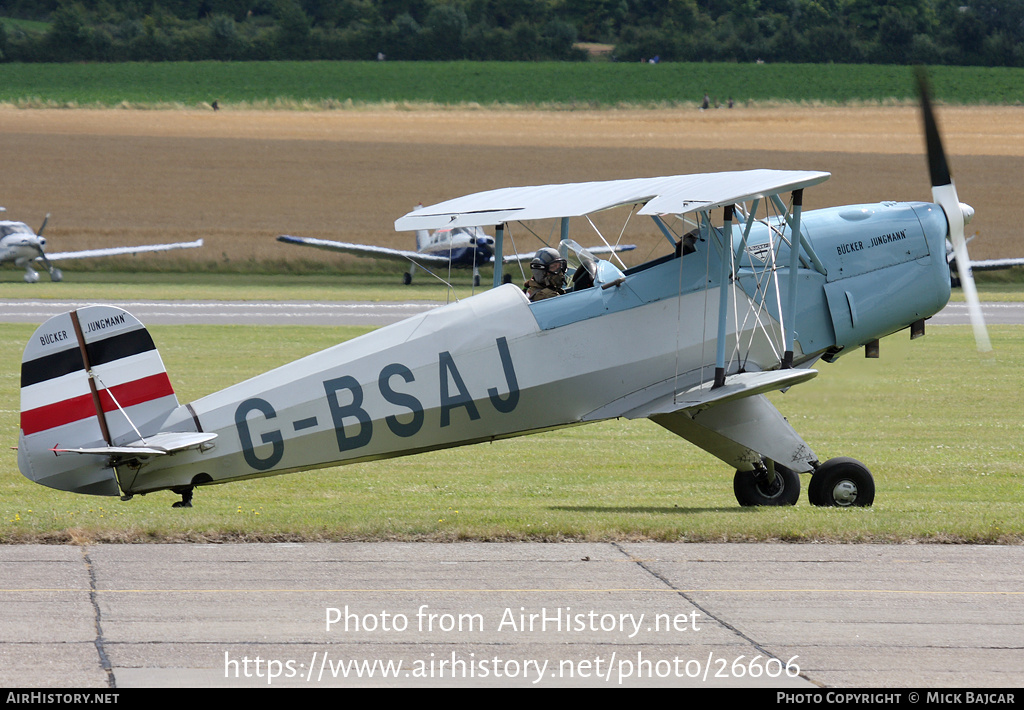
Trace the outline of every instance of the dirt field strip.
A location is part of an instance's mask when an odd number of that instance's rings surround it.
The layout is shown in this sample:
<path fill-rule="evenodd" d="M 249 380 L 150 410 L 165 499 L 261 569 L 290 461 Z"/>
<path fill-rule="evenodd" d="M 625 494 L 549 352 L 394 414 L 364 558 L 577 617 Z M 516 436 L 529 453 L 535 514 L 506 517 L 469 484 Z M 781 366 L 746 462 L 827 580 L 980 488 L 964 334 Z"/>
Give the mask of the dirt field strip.
<path fill-rule="evenodd" d="M 443 110 L 356 109 L 339 111 L 163 110 L 73 110 L 0 108 L 2 131 L 55 134 L 318 140 L 449 144 L 455 136 L 464 144 L 493 145 L 522 144 L 547 147 L 639 147 L 684 149 L 791 150 L 864 153 L 919 154 L 922 142 L 919 113 L 915 107 L 896 106 L 890 107 L 748 108 L 697 110 L 534 111 L 513 109 Z M 1024 107 L 939 107 L 940 122 L 951 154 L 1024 156 Z"/>
<path fill-rule="evenodd" d="M 393 221 L 418 202 L 430 203 L 474 191 L 505 186 L 756 168 L 828 170 L 833 177 L 808 196 L 808 208 L 893 199 L 930 199 L 918 112 L 911 106 L 852 107 L 578 111 L 401 109 L 360 109 L 332 111 L 17 109 L 0 107 L 0 148 L 8 164 L 24 166 L 0 191 L 8 216 L 37 226 L 47 212 L 53 215 L 46 232 L 56 250 L 205 238 L 205 248 L 174 256 L 199 261 L 327 259 L 340 262 L 344 257 L 286 247 L 273 241 L 281 233 L 408 247 L 412 236 L 394 233 Z M 977 216 L 967 230 L 980 236 L 971 243 L 971 257 L 1024 256 L 1024 206 L 1018 184 L 1024 172 L 1024 107 L 939 107 L 939 119 L 961 198 L 976 208 Z M 645 257 L 664 240 L 644 225 L 626 237 L 642 245 L 635 254 Z M 534 240 L 517 248 L 535 248 Z"/>

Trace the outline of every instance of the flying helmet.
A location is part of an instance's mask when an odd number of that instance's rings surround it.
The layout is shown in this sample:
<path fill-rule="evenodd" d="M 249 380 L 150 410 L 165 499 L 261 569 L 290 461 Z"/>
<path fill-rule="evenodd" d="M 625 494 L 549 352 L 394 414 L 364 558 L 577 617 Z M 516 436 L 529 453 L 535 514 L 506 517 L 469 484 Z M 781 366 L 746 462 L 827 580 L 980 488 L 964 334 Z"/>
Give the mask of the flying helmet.
<path fill-rule="evenodd" d="M 530 265 L 533 279 L 540 284 L 559 289 L 564 283 L 567 263 L 555 248 L 546 247 L 539 250 L 532 260 Z"/>

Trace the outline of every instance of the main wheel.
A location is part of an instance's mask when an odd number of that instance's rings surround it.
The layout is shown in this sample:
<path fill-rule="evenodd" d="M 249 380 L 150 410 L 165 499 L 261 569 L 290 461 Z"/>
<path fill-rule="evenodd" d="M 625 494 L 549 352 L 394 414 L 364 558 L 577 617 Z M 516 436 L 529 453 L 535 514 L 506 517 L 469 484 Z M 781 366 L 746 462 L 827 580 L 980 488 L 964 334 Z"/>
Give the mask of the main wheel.
<path fill-rule="evenodd" d="M 800 480 L 797 472 L 775 463 L 775 474 L 774 481 L 768 483 L 768 476 L 767 472 L 749 471 L 736 471 L 734 478 L 734 492 L 737 500 L 741 506 L 780 506 L 793 505 L 798 501 L 800 493 Z"/>
<path fill-rule="evenodd" d="M 840 507 L 866 507 L 872 505 L 875 493 L 875 488 L 872 475 L 862 463 L 851 458 L 839 457 L 827 461 L 819 466 L 812 476 L 808 489 L 808 498 L 810 503 L 817 506 Z"/>

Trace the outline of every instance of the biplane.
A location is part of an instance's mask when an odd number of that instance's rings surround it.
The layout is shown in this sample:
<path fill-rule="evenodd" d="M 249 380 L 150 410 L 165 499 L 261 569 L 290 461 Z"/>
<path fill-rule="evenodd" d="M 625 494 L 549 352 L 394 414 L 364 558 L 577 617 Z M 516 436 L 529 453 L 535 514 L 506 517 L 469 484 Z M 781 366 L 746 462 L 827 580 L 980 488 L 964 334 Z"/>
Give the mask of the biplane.
<path fill-rule="evenodd" d="M 164 251 L 187 248 L 196 248 L 203 245 L 202 239 L 192 242 L 104 248 L 47 254 L 45 250 L 46 238 L 42 236 L 50 215 L 46 214 L 38 233 L 23 222 L 4 220 L 0 221 L 0 263 L 13 262 L 17 266 L 25 269 L 24 280 L 28 283 L 35 283 L 39 281 L 39 274 L 33 267 L 33 263 L 41 263 L 48 272 L 53 282 L 61 282 L 64 276 L 60 269 L 54 266 L 53 262 L 68 260 Z M 1 206 L 0 211 L 6 211 Z"/>
<path fill-rule="evenodd" d="M 830 177 L 828 172 L 767 169 L 490 190 L 415 210 L 395 221 L 397 231 L 494 228 L 497 259 L 509 225 L 551 220 L 560 226 L 560 247 L 574 268 L 565 295 L 531 303 L 517 285 L 500 283 L 478 295 L 411 317 L 184 405 L 179 404 L 150 334 L 131 314 L 110 306 L 88 306 L 50 319 L 30 338 L 22 364 L 20 470 L 34 482 L 67 491 L 124 498 L 168 489 L 182 496 L 175 506 L 189 506 L 196 486 L 414 454 L 617 418 L 646 418 L 710 453 L 735 470 L 732 489 L 740 505 L 792 505 L 798 501 L 802 474 L 809 474 L 808 500 L 818 506 L 871 506 L 875 481 L 865 464 L 843 456 L 822 461 L 765 395 L 806 382 L 819 374 L 814 367 L 863 348 L 876 357 L 879 339 L 899 331 L 923 336 L 925 320 L 945 306 L 951 291 L 945 239 L 954 243 L 958 264 L 968 264 L 964 234 L 965 207 L 958 200 L 922 79 L 922 98 L 933 201 L 860 204 L 803 211 L 804 192 Z M 621 268 L 581 248 L 569 232 L 571 221 L 616 208 L 649 219 L 665 241 L 664 254 L 630 268 Z M 969 267 L 960 272 L 980 349 L 990 349 Z"/>

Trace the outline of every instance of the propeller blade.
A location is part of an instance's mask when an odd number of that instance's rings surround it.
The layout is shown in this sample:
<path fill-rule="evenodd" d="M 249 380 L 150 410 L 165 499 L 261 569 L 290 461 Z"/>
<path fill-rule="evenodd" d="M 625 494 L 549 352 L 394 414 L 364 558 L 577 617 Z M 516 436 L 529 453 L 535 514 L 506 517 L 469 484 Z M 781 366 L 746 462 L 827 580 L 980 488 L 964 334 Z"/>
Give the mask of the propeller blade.
<path fill-rule="evenodd" d="M 977 345 L 979 352 L 987 352 L 992 350 L 971 269 L 965 234 L 965 210 L 973 217 L 973 209 L 960 203 L 945 154 L 936 121 L 925 71 L 920 67 L 916 74 L 923 119 L 933 199 L 943 210 L 947 218 L 950 240 Z"/>
<path fill-rule="evenodd" d="M 47 224 L 50 217 L 50 213 L 47 213 L 38 231 L 37 232 L 37 236 L 41 236 Z"/>

